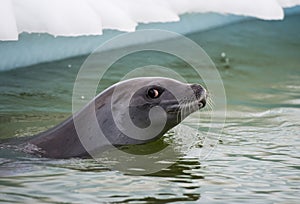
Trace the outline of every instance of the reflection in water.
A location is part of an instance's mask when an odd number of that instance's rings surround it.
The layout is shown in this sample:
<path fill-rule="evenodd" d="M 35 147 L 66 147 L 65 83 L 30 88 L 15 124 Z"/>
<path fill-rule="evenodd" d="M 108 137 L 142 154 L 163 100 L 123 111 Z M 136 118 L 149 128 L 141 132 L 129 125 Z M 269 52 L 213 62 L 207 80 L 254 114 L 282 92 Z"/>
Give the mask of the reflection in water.
<path fill-rule="evenodd" d="M 198 189 L 203 178 L 199 162 L 197 158 L 183 158 L 174 164 L 159 172 L 146 176 L 135 176 L 123 174 L 119 172 L 110 170 L 104 165 L 91 159 L 50 160 L 46 159 L 26 158 L 19 158 L 18 161 L 9 160 L 1 163 L 1 173 L 6 170 L 6 174 L 11 170 L 16 170 L 10 174 L 2 175 L 1 184 L 5 186 L 9 195 L 17 195 L 28 200 L 36 200 L 43 201 L 43 196 L 29 196 L 32 189 L 35 189 L 37 194 L 48 194 L 35 185 L 44 186 L 53 193 L 57 192 L 56 188 L 67 188 L 65 193 L 73 194 L 73 191 L 105 199 L 115 202 L 143 201 L 156 202 L 189 201 L 198 200 L 200 196 Z M 24 188 L 23 193 L 10 193 L 9 188 Z M 145 191 L 149 191 L 150 196 L 145 196 Z M 66 197 L 62 197 L 66 200 L 72 201 Z M 23 169 L 17 172 L 16 169 Z M 34 176 L 31 172 L 35 172 Z"/>

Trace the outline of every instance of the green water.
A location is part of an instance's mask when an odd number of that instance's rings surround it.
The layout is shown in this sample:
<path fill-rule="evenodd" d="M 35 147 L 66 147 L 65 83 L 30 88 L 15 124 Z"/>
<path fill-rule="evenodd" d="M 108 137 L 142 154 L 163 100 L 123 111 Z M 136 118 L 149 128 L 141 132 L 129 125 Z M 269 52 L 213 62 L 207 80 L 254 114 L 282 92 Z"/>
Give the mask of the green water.
<path fill-rule="evenodd" d="M 224 83 L 227 99 L 227 116 L 222 135 L 210 156 L 202 160 L 191 152 L 179 156 L 176 163 L 161 171 L 145 176 L 129 175 L 110 168 L 104 164 L 91 160 L 72 159 L 66 160 L 56 160 L 37 158 L 7 149 L 0 149 L 0 202 L 15 203 L 99 203 L 103 202 L 160 203 L 172 202 L 217 203 L 298 203 L 300 190 L 300 28 L 300 16 L 290 16 L 281 22 L 249 21 L 187 36 L 203 47 L 217 66 Z M 42 64 L 0 73 L 0 139 L 32 135 L 56 125 L 70 115 L 73 84 L 79 68 L 87 57 L 84 56 L 61 61 Z M 130 68 L 152 63 L 173 68 L 191 82 L 198 81 L 193 73 L 187 70 L 187 66 L 181 61 L 153 52 L 144 52 L 130 56 L 125 60 L 121 60 L 114 65 L 116 69 L 108 73 L 100 85 L 99 91 L 118 81 Z M 204 118 L 201 122 L 200 133 L 213 124 Z M 220 55 L 224 51 L 229 59 L 229 63 L 222 62 Z M 195 151 L 202 149 L 200 145 L 193 147 Z M 143 146 L 151 149 L 152 144 Z"/>

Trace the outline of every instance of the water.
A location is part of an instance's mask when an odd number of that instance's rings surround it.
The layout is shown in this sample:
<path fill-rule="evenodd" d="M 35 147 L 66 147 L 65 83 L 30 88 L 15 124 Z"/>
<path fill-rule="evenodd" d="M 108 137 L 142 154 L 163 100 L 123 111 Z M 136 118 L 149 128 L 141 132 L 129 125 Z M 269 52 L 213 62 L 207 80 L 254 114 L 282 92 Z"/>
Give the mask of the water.
<path fill-rule="evenodd" d="M 199 159 L 192 151 L 178 156 L 176 163 L 161 171 L 145 176 L 130 175 L 110 168 L 104 163 L 99 163 L 91 159 L 54 160 L 35 157 L 6 149 L 0 150 L 0 170 L 1 174 L 0 185 L 0 202 L 17 203 L 31 202 L 48 203 L 99 203 L 103 202 L 156 203 L 179 202 L 226 203 L 297 203 L 299 199 L 300 185 L 300 54 L 300 29 L 299 24 L 300 16 L 290 16 L 282 22 L 249 21 L 188 36 L 200 44 L 207 52 L 216 64 L 224 82 L 227 99 L 227 118 L 222 135 L 210 156 L 205 160 Z M 0 78 L 1 90 L 0 135 L 1 139 L 31 135 L 52 127 L 70 115 L 72 90 L 77 71 L 85 59 L 85 56 L 42 64 L 1 73 Z M 109 72 L 99 87 L 99 91 L 117 81 L 132 67 L 153 62 L 166 66 L 172 66 L 177 71 L 186 69 L 184 62 L 150 52 L 133 55 L 127 60 L 119 61 L 114 67 L 123 67 Z M 197 80 L 191 72 L 182 71 L 185 78 L 192 82 Z M 204 118 L 201 122 L 200 132 L 212 124 Z M 222 60 L 221 55 L 224 51 L 230 62 Z M 202 147 L 193 146 L 194 152 Z M 191 127 L 194 120 L 191 115 Z M 162 145 L 160 141 L 153 145 Z M 142 148 L 151 148 L 151 144 Z"/>

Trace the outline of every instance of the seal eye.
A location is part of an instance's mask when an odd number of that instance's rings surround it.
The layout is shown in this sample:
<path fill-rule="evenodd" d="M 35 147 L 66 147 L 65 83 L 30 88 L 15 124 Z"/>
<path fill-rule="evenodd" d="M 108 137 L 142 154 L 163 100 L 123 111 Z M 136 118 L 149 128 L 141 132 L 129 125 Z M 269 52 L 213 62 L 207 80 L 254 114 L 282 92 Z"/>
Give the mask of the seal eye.
<path fill-rule="evenodd" d="M 147 94 L 148 94 L 149 97 L 153 99 L 158 98 L 160 94 L 158 89 L 154 88 L 150 88 L 152 89 L 149 89 Z"/>

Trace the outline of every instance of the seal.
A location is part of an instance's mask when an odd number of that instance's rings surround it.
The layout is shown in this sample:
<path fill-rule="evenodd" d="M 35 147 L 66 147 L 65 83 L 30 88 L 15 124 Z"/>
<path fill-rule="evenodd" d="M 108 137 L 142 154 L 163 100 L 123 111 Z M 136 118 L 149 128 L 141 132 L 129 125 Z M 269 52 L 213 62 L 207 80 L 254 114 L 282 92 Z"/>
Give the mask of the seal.
<path fill-rule="evenodd" d="M 45 157 L 54 158 L 89 157 L 90 154 L 86 147 L 86 142 L 90 142 L 93 150 L 98 151 L 103 149 L 107 146 L 112 145 L 118 147 L 123 145 L 142 144 L 155 140 L 163 136 L 169 130 L 178 124 L 185 118 L 192 113 L 206 106 L 207 92 L 200 84 L 188 84 L 170 78 L 154 77 L 140 77 L 123 81 L 111 86 L 99 94 L 77 113 L 70 117 L 60 124 L 52 128 L 47 131 L 34 136 L 23 143 L 25 151 Z"/>

